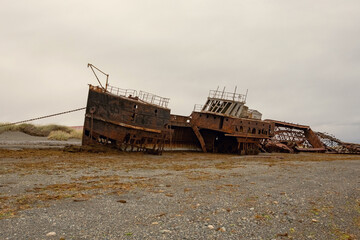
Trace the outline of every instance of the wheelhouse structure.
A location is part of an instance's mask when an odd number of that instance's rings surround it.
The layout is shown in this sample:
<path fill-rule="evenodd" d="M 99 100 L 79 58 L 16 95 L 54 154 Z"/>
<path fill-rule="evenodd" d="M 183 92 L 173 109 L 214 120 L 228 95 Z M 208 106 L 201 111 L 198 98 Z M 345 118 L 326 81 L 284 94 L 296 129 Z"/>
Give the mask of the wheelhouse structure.
<path fill-rule="evenodd" d="M 258 154 L 261 140 L 270 138 L 273 133 L 273 124 L 265 121 L 261 121 L 261 113 L 255 110 L 249 110 L 246 104 L 246 95 L 227 92 L 223 91 L 215 90 L 210 91 L 205 105 L 195 105 L 194 109 L 189 117 L 174 115 L 171 116 L 171 145 L 175 147 L 187 147 L 191 149 L 200 149 L 204 152 L 234 153 L 241 154 Z"/>

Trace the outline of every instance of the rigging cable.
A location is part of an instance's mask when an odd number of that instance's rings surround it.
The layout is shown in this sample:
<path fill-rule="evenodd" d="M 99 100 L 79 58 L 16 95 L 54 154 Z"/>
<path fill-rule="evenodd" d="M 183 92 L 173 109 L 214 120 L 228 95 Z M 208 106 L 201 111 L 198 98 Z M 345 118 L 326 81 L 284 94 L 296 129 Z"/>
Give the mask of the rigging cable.
<path fill-rule="evenodd" d="M 74 112 L 79 111 L 86 109 L 86 107 L 82 107 L 84 108 L 80 108 L 76 109 L 63 112 L 53 114 L 40 117 L 30 119 L 16 122 L 12 123 L 4 124 L 5 125 L 0 125 L 0 127 L 2 127 L 14 125 L 21 123 L 32 122 L 30 121 L 38 120 L 42 119 L 56 116 L 65 114 Z"/>

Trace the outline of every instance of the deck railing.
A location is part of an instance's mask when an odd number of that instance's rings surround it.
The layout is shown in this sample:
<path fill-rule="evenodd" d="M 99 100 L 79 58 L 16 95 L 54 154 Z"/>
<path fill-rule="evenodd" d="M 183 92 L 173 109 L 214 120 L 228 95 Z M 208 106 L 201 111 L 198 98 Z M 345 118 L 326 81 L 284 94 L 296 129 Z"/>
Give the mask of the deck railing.
<path fill-rule="evenodd" d="M 119 96 L 125 97 L 129 97 L 135 99 L 141 100 L 141 101 L 167 108 L 168 104 L 169 104 L 170 98 L 166 98 L 158 96 L 154 94 L 142 91 L 139 92 L 139 95 L 136 90 L 132 89 L 125 89 L 112 86 L 108 85 L 107 87 L 107 91 L 112 94 Z"/>
<path fill-rule="evenodd" d="M 194 107 L 193 111 L 196 112 L 201 112 L 203 109 L 204 105 L 200 104 L 195 104 Z"/>
<path fill-rule="evenodd" d="M 170 99 L 168 98 L 161 97 L 147 92 L 141 91 L 140 90 L 138 94 L 137 91 L 132 89 L 123 89 L 116 87 L 108 85 L 107 87 L 107 91 L 112 94 L 119 96 L 128 97 L 135 99 L 138 99 L 142 101 L 162 107 L 167 108 Z"/>
<path fill-rule="evenodd" d="M 107 87 L 107 91 L 113 94 L 118 96 L 131 97 L 136 97 L 137 95 L 137 91 L 133 89 L 123 89 L 116 87 L 108 85 Z"/>
<path fill-rule="evenodd" d="M 168 104 L 170 99 L 168 98 L 161 97 L 148 92 L 140 91 L 138 96 L 140 100 L 141 100 L 148 103 L 157 105 L 163 107 L 167 108 Z"/>
<path fill-rule="evenodd" d="M 235 93 L 227 92 L 216 90 L 210 90 L 209 94 L 209 98 L 213 98 L 227 100 L 235 101 L 240 102 L 246 102 L 246 95 Z"/>

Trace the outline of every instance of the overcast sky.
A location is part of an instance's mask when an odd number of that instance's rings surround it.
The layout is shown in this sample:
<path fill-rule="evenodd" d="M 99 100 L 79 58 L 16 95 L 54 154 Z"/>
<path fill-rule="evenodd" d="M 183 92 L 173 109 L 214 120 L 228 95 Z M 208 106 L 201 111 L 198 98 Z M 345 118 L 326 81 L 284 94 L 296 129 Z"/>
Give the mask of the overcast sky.
<path fill-rule="evenodd" d="M 345 141 L 360 143 L 360 0 L 238 0 L 234 1 L 218 0 L 133 0 L 123 1 L 23 0 L 2 0 L 0 11 L 0 82 L 0 122 L 13 122 L 86 106 L 88 84 L 97 85 L 96 79 L 86 63 L 91 63 L 110 74 L 110 84 L 123 88 L 142 90 L 170 98 L 171 113 L 189 115 L 195 103 L 204 103 L 210 89 L 223 88 L 232 92 L 236 85 L 239 93 L 245 93 L 248 88 L 247 106 L 262 112 L 264 119 L 273 119 L 309 125 L 315 130 L 331 133 Z M 83 125 L 84 112 L 80 112 L 35 122 L 39 124 L 55 123 L 69 125 Z"/>

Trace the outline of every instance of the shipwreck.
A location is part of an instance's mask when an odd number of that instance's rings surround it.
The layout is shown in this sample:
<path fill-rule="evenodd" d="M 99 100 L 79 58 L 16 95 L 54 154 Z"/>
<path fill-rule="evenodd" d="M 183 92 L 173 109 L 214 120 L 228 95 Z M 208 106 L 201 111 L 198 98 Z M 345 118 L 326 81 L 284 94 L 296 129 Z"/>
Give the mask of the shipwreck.
<path fill-rule="evenodd" d="M 216 90 L 211 90 L 204 105 L 195 105 L 194 109 L 189 116 L 172 115 L 168 107 L 169 99 L 143 91 L 138 91 L 131 89 L 122 89 L 108 84 L 108 75 L 104 73 L 93 65 L 89 64 L 101 86 L 89 86 L 82 142 L 83 145 L 100 144 L 116 148 L 125 151 L 142 151 L 157 154 L 161 154 L 163 150 L 189 150 L 218 153 L 257 154 L 261 148 L 261 142 L 273 136 L 274 124 L 270 122 L 261 120 L 261 113 L 250 109 L 245 105 L 247 95 L 231 92 Z M 94 70 L 95 69 L 106 75 L 107 79 L 105 87 L 102 86 Z"/>
<path fill-rule="evenodd" d="M 246 106 L 247 94 L 238 94 L 235 87 L 234 93 L 223 90 L 210 90 L 204 105 L 196 104 L 189 116 L 173 115 L 168 107 L 169 99 L 147 92 L 115 87 L 108 84 L 109 75 L 92 65 L 88 64 L 99 82 L 99 86 L 89 85 L 89 89 L 83 130 L 82 145 L 101 145 L 116 148 L 122 151 L 138 151 L 156 154 L 160 154 L 164 151 L 198 151 L 214 153 L 255 154 L 262 152 L 285 152 L 289 153 L 306 152 L 355 153 L 360 153 L 360 145 L 342 142 L 333 136 L 325 133 L 314 132 L 309 126 L 274 120 L 262 120 L 262 115 L 258 110 L 250 109 Z M 104 88 L 95 71 L 96 70 L 106 75 L 106 83 Z"/>

